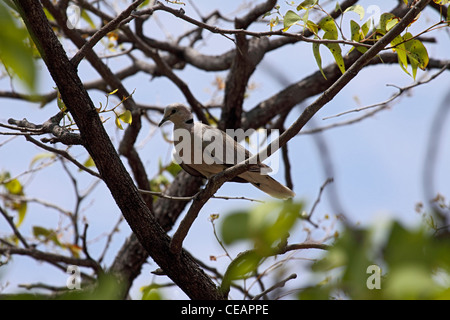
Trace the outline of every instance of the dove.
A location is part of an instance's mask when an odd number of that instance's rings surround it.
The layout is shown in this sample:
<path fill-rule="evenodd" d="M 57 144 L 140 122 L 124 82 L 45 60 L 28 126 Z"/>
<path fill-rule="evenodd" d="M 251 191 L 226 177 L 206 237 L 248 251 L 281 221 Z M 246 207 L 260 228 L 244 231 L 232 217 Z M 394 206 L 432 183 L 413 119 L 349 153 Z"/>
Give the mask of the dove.
<path fill-rule="evenodd" d="M 169 121 L 174 124 L 174 129 L 175 161 L 188 173 L 194 176 L 199 176 L 208 179 L 214 175 L 234 165 L 251 157 L 253 155 L 247 149 L 237 142 L 229 135 L 220 129 L 198 122 L 194 122 L 192 113 L 184 104 L 176 103 L 167 106 L 164 111 L 163 118 L 158 126 L 161 127 L 165 122 Z M 265 164 L 259 162 L 251 165 L 249 170 L 232 179 L 233 182 L 250 183 L 254 186 L 272 197 L 285 200 L 295 196 L 294 192 L 271 177 L 267 173 L 272 171 L 270 167 Z"/>

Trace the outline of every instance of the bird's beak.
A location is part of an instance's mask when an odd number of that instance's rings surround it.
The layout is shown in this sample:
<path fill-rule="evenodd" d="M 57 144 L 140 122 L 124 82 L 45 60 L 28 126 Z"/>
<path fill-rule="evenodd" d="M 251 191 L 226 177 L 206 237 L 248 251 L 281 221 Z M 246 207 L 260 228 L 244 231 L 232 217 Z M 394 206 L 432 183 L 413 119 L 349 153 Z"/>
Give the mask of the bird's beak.
<path fill-rule="evenodd" d="M 168 117 L 164 117 L 158 125 L 158 127 L 161 127 L 168 119 Z"/>

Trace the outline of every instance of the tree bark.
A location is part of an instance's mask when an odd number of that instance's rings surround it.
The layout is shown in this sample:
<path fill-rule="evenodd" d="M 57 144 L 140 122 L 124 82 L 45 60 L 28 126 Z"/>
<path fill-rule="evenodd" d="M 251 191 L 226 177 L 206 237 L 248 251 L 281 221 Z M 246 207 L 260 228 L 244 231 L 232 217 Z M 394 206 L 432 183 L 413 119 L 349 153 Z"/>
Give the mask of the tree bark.
<path fill-rule="evenodd" d="M 46 17 L 39 1 L 29 0 L 15 0 L 18 9 L 47 67 L 61 94 L 62 98 L 76 123 L 85 147 L 94 161 L 103 180 L 109 189 L 120 210 L 140 242 L 154 260 L 173 281 L 192 299 L 223 299 L 213 282 L 198 266 L 186 252 L 176 255 L 172 254 L 169 249 L 170 239 L 158 223 L 152 212 L 146 205 L 121 161 L 105 130 L 93 104 L 78 75 L 76 69 L 69 60 L 62 46 L 53 31 Z"/>

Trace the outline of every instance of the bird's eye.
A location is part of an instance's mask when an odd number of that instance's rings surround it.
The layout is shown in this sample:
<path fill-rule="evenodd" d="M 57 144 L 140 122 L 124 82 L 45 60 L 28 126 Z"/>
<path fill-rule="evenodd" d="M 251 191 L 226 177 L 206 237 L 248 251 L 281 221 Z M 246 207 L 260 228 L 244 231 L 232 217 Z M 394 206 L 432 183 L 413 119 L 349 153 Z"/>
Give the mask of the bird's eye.
<path fill-rule="evenodd" d="M 171 112 L 171 114 L 174 114 L 176 111 L 176 109 L 172 109 Z"/>

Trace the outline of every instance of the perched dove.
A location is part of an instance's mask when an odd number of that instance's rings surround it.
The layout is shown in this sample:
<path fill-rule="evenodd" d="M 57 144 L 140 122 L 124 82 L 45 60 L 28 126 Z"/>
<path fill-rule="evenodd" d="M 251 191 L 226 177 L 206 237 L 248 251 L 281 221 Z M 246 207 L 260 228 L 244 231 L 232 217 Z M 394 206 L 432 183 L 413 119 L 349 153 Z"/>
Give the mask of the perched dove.
<path fill-rule="evenodd" d="M 212 176 L 252 156 L 250 152 L 226 133 L 221 130 L 199 122 L 194 122 L 193 117 L 189 109 L 185 106 L 181 104 L 171 104 L 165 108 L 164 115 L 159 125 L 160 126 L 167 121 L 173 122 L 174 126 L 175 159 L 185 171 L 194 176 L 200 176 L 208 179 Z M 295 193 L 265 173 L 272 171 L 268 166 L 262 163 L 258 162 L 247 171 L 237 176 L 231 181 L 238 182 L 249 182 L 259 189 L 275 198 L 284 199 L 288 199 L 294 197 Z"/>

